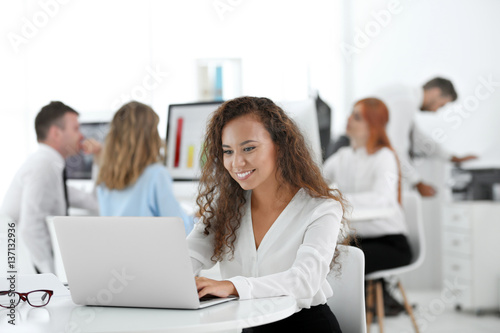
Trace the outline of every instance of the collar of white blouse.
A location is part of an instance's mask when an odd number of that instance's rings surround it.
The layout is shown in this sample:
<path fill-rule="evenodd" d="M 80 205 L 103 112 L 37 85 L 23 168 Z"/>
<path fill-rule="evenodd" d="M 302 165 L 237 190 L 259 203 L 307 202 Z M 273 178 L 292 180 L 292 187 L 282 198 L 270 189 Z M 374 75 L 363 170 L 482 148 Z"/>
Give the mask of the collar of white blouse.
<path fill-rule="evenodd" d="M 303 189 L 299 189 L 297 192 L 280 214 L 273 223 L 262 239 L 257 249 L 255 237 L 253 229 L 253 222 L 251 210 L 251 191 L 248 191 L 247 196 L 247 201 L 248 203 L 246 209 L 245 216 L 247 216 L 247 223 L 245 223 L 245 230 L 244 232 L 250 235 L 253 242 L 253 247 L 255 252 L 261 252 L 265 250 L 267 242 L 267 239 L 272 238 L 272 235 L 277 232 L 279 233 L 281 228 L 286 227 L 286 222 L 283 217 L 287 212 L 290 208 L 295 200 L 301 195 L 302 195 Z"/>

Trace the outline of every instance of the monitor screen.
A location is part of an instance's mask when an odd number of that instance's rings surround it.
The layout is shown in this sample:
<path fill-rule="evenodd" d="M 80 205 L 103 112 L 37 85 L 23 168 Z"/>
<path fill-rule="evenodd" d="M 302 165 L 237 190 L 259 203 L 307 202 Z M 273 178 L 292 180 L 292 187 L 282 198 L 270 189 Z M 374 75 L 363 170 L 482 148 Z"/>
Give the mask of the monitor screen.
<path fill-rule="evenodd" d="M 202 149 L 204 136 L 207 122 L 211 113 L 215 111 L 222 103 L 221 100 L 216 102 L 195 103 L 183 104 L 173 104 L 169 106 L 168 115 L 166 139 L 167 144 L 166 157 L 166 166 L 175 181 L 184 180 L 189 181 L 198 180 L 200 176 L 201 166 L 200 154 Z"/>
<path fill-rule="evenodd" d="M 93 155 L 86 155 L 81 152 L 77 155 L 71 156 L 66 159 L 66 171 L 68 179 L 92 179 L 92 173 Z M 104 144 L 105 138 L 109 130 L 109 122 L 89 122 L 89 123 L 80 123 L 80 130 L 84 137 L 85 138 L 91 138 L 96 140 L 102 144 Z"/>
<path fill-rule="evenodd" d="M 305 139 L 313 159 L 318 165 L 322 165 L 322 151 L 320 139 L 320 131 L 318 123 L 318 118 L 315 101 L 312 99 L 304 99 L 306 100 L 289 101 L 277 102 L 276 104 L 281 107 L 287 115 L 295 121 Z"/>

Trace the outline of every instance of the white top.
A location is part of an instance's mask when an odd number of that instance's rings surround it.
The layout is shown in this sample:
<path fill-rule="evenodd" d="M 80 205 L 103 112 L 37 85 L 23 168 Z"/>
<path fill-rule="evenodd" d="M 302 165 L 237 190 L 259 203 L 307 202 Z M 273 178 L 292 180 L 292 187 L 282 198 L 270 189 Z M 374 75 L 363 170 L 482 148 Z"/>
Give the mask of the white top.
<path fill-rule="evenodd" d="M 43 273 L 55 273 L 50 234 L 46 222 L 46 217 L 66 215 L 66 207 L 63 180 L 63 172 L 65 161 L 61 154 L 51 147 L 41 143 L 37 151 L 30 156 L 20 168 L 14 177 L 10 186 L 7 191 L 0 211 L 17 223 L 17 237 L 21 239 L 29 251 L 34 265 Z M 94 194 L 84 192 L 72 187 L 68 186 L 68 199 L 71 207 L 84 208 L 98 213 L 97 199 Z"/>
<path fill-rule="evenodd" d="M 386 87 L 377 92 L 376 96 L 382 100 L 388 108 L 390 116 L 387 131 L 391 144 L 398 154 L 401 166 L 403 176 L 412 186 L 421 181 L 421 177 L 410 161 L 409 156 L 409 151 L 411 146 L 410 137 L 411 130 L 413 129 L 412 137 L 414 144 L 413 150 L 416 152 L 422 153 L 427 156 L 437 156 L 446 160 L 451 159 L 451 154 L 443 149 L 441 145 L 433 139 L 421 131 L 415 123 L 415 115 L 419 112 L 423 102 L 423 88 L 413 88 L 400 84 Z"/>
<path fill-rule="evenodd" d="M 352 224 L 359 236 L 364 237 L 377 237 L 392 234 L 407 234 L 407 229 L 402 208 L 398 201 L 398 169 L 396 157 L 393 151 L 385 147 L 372 154 L 368 154 L 364 147 L 355 150 L 351 147 L 343 147 L 335 154 L 326 160 L 322 171 L 327 182 L 335 184 L 347 199 L 353 210 L 384 209 L 391 209 L 392 213 L 385 217 L 364 221 L 357 222 Z"/>
<path fill-rule="evenodd" d="M 258 249 L 256 249 L 252 225 L 251 208 L 251 191 L 247 191 L 247 198 L 240 227 L 236 232 L 234 258 L 230 260 L 232 254 L 227 254 L 220 263 L 221 277 L 233 283 L 241 299 L 261 298 L 288 295 L 293 296 L 297 302 L 297 310 L 325 303 L 332 294 L 332 290 L 326 279 L 335 250 L 342 216 L 341 204 L 332 199 L 312 198 L 301 188 L 273 224 L 262 240 Z M 213 252 L 213 233 L 207 236 L 203 234 L 204 224 L 199 221 L 187 239 L 195 275 L 202 269 L 209 269 L 215 264 L 211 259 Z"/>

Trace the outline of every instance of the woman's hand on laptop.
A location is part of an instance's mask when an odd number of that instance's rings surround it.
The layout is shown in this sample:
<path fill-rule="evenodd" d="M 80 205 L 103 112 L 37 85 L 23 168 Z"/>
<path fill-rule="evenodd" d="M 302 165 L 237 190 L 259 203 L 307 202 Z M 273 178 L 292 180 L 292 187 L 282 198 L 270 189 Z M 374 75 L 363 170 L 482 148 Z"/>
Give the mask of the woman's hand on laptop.
<path fill-rule="evenodd" d="M 208 294 L 213 295 L 219 297 L 228 297 L 229 295 L 233 295 L 238 296 L 238 293 L 232 282 L 226 280 L 220 281 L 215 280 L 203 277 L 195 277 L 199 298 L 200 298 Z"/>

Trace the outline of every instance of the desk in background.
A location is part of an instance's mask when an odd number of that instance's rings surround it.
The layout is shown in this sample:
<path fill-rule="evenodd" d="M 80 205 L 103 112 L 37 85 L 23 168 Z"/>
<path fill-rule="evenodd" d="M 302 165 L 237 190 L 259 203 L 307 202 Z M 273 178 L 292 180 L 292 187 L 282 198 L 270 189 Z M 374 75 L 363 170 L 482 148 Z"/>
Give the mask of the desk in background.
<path fill-rule="evenodd" d="M 198 182 L 178 181 L 173 184 L 174 195 L 180 203 L 184 210 L 189 214 L 194 214 L 196 210 L 196 199 L 198 192 Z M 389 208 L 379 208 L 381 209 L 358 210 L 354 210 L 351 215 L 350 218 L 351 221 L 361 221 L 370 220 L 378 218 L 384 218 L 389 216 L 394 213 L 394 210 Z"/>
<path fill-rule="evenodd" d="M 173 189 L 174 195 L 186 213 L 193 216 L 197 209 L 196 200 L 198 193 L 198 181 L 173 181 Z M 353 211 L 350 219 L 353 221 L 360 221 L 386 217 L 393 213 L 392 209 L 383 209 L 359 210 Z M 92 183 L 89 181 L 78 181 L 72 180 L 70 184 L 71 185 L 85 191 L 90 191 L 92 187 Z M 69 213 L 76 216 L 89 215 L 88 211 L 82 209 L 70 208 Z"/>
<path fill-rule="evenodd" d="M 348 215 L 348 219 L 353 222 L 372 221 L 370 220 L 377 219 L 381 219 L 386 218 L 394 214 L 395 210 L 391 208 L 381 208 L 379 209 L 363 209 L 353 210 L 350 217 Z"/>

